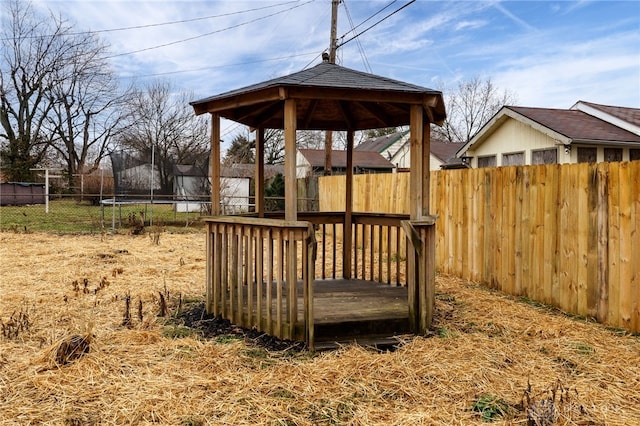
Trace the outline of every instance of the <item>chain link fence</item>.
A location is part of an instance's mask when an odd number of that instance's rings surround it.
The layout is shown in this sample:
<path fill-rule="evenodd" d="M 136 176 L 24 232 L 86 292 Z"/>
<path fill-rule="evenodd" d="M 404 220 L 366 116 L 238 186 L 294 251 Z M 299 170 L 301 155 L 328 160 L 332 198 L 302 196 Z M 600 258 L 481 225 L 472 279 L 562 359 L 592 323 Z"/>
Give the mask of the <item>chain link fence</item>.
<path fill-rule="evenodd" d="M 197 228 L 202 225 L 201 217 L 210 214 L 210 202 L 202 201 L 163 199 L 152 200 L 147 197 L 128 197 L 122 200 L 116 197 L 97 199 L 93 196 L 65 195 L 57 195 L 42 196 L 40 200 L 28 200 L 42 202 L 8 203 L 6 197 L 0 208 L 0 231 L 27 232 L 37 231 L 87 233 L 118 232 L 139 232 L 145 227 Z M 207 200 L 206 196 L 201 200 Z"/>
<path fill-rule="evenodd" d="M 36 179 L 32 183 L 0 182 L 0 231 L 27 232 L 41 231 L 67 233 L 80 233 L 127 232 L 140 233 L 147 227 L 196 228 L 203 226 L 202 217 L 211 214 L 210 194 L 195 191 L 200 187 L 187 180 L 188 176 L 178 176 L 175 195 L 160 194 L 145 188 L 135 191 L 130 187 L 116 187 L 114 178 L 100 171 L 90 175 L 77 175 L 73 181 L 73 186 L 63 185 L 64 181 L 58 176 L 47 173 L 44 184 Z M 250 195 L 249 179 L 242 180 L 243 188 L 228 178 L 221 192 L 221 212 L 225 215 L 250 214 L 255 211 L 254 197 Z M 298 211 L 314 211 L 318 209 L 318 197 L 306 198 L 308 194 L 307 185 L 298 184 Z M 265 201 L 265 211 L 271 212 L 284 210 L 284 198 L 280 196 L 266 196 Z"/>
<path fill-rule="evenodd" d="M 211 215 L 211 206 L 208 195 L 193 197 L 189 200 L 167 197 L 152 200 L 148 197 L 129 196 L 125 198 L 109 195 L 105 198 L 92 194 L 73 195 L 65 194 L 55 194 L 47 197 L 44 192 L 11 197 L 5 190 L 0 195 L 0 231 L 27 232 L 89 233 L 120 232 L 142 233 L 145 228 L 154 227 L 178 229 L 197 229 L 203 226 L 202 217 Z M 225 197 L 221 204 L 221 212 L 225 215 L 237 215 L 254 213 L 255 209 L 253 197 Z M 280 211 L 284 205 L 284 197 L 265 197 L 265 211 Z M 318 199 L 298 199 L 298 211 L 317 210 Z"/>

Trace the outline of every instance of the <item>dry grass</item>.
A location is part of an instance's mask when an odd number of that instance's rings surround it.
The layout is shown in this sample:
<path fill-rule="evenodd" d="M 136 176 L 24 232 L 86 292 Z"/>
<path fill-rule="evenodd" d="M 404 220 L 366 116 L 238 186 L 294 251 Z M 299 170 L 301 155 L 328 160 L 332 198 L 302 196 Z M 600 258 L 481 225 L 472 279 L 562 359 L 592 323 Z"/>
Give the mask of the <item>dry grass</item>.
<path fill-rule="evenodd" d="M 204 234 L 162 235 L 157 245 L 147 236 L 65 236 L 0 233 L 0 318 L 4 323 L 22 321 L 8 336 L 0 336 L 0 424 L 170 424 L 174 425 L 229 424 L 307 425 L 316 424 L 483 424 L 483 418 L 496 424 L 527 424 L 527 417 L 542 413 L 560 425 L 640 425 L 640 342 L 637 336 L 629 336 L 448 277 L 438 277 L 437 314 L 432 337 L 409 339 L 397 351 L 381 353 L 359 347 L 345 347 L 337 351 L 316 354 L 275 354 L 234 339 L 207 340 L 158 320 L 161 293 L 174 311 L 178 293 L 186 301 L 202 297 L 204 276 Z"/>

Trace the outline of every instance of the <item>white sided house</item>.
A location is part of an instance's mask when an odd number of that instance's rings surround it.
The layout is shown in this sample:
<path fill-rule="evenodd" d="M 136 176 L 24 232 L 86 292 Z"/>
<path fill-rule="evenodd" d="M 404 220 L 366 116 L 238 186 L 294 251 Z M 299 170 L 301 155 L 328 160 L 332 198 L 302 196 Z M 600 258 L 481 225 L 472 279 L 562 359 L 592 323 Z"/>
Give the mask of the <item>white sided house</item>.
<path fill-rule="evenodd" d="M 408 130 L 365 140 L 355 147 L 355 151 L 374 151 L 379 153 L 386 159 L 395 166 L 396 170 L 401 171 L 407 171 L 410 167 L 410 135 Z M 455 157 L 455 152 L 463 145 L 456 143 L 447 143 L 441 142 L 431 139 L 430 146 L 430 170 L 438 170 L 446 165 L 449 160 Z"/>
<path fill-rule="evenodd" d="M 296 177 L 300 179 L 315 176 L 320 176 L 324 174 L 325 160 L 325 151 L 321 149 L 298 149 L 296 161 Z M 391 173 L 394 169 L 394 165 L 377 152 L 373 151 L 353 150 L 353 156 L 354 174 L 373 173 Z M 332 174 L 346 174 L 346 169 L 347 161 L 346 151 L 338 150 L 331 150 L 331 156 Z"/>
<path fill-rule="evenodd" d="M 518 165 L 616 161 L 631 161 L 640 159 L 640 109 L 602 105 L 580 101 L 570 109 L 558 109 L 505 106 L 466 144 L 455 155 L 471 167 L 488 167 Z"/>

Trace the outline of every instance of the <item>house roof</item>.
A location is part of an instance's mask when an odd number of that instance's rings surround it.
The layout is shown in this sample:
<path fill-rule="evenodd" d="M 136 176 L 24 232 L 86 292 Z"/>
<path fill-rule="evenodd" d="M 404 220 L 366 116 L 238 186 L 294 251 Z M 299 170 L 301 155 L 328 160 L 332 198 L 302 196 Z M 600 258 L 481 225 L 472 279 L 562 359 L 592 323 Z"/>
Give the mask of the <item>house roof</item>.
<path fill-rule="evenodd" d="M 390 146 L 408 133 L 408 131 L 401 131 L 365 140 L 355 147 L 355 150 L 364 151 L 374 151 L 379 153 L 383 152 Z"/>
<path fill-rule="evenodd" d="M 187 165 L 177 164 L 173 166 L 173 176 L 191 176 L 202 177 L 206 176 L 208 171 L 208 167 L 201 167 L 194 165 Z"/>
<path fill-rule="evenodd" d="M 459 143 L 449 143 L 432 140 L 430 143 L 431 154 L 441 161 L 446 162 L 455 156 L 456 152 L 465 144 Z"/>
<path fill-rule="evenodd" d="M 640 127 L 640 108 L 634 108 L 614 106 L 604 105 L 583 101 L 579 101 L 579 103 L 601 111 L 607 114 L 632 124 L 636 126 Z"/>
<path fill-rule="evenodd" d="M 619 127 L 581 111 L 575 110 L 517 107 L 506 107 L 560 134 L 565 136 L 573 141 L 632 142 L 640 143 L 640 136 L 632 133 Z"/>
<path fill-rule="evenodd" d="M 583 101 L 578 101 L 571 109 L 576 109 L 606 121 L 631 132 L 640 136 L 640 108 L 633 108 L 604 105 Z"/>
<path fill-rule="evenodd" d="M 215 113 L 225 118 L 256 128 L 273 128 L 282 129 L 284 125 L 284 100 L 296 98 L 296 120 L 298 130 L 359 130 L 406 125 L 410 123 L 409 105 L 422 105 L 430 121 L 441 124 L 446 116 L 442 92 L 384 77 L 358 71 L 327 62 L 323 62 L 311 68 L 192 102 L 196 114 Z"/>
<path fill-rule="evenodd" d="M 372 151 L 353 150 L 353 165 L 359 167 L 369 169 L 393 169 L 394 165 L 377 152 Z M 325 163 L 325 151 L 313 149 L 299 149 L 299 151 L 306 159 L 312 167 L 324 167 Z M 331 159 L 332 168 L 346 168 L 346 151 L 336 150 L 332 150 Z"/>
<path fill-rule="evenodd" d="M 482 143 L 488 137 L 503 123 L 508 119 L 514 119 L 529 125 L 557 140 L 559 143 L 567 145 L 574 143 L 609 145 L 640 145 L 640 136 L 626 129 L 580 110 L 574 109 L 560 109 L 508 106 L 504 106 L 480 130 L 471 140 L 459 149 L 456 155 L 461 156 L 474 144 Z"/>

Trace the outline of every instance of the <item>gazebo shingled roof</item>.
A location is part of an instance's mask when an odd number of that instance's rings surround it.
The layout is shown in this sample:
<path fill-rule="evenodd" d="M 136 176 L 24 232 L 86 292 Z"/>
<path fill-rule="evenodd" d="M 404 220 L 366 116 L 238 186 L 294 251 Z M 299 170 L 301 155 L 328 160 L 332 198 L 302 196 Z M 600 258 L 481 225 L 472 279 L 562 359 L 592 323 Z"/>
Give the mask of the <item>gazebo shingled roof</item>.
<path fill-rule="evenodd" d="M 284 99 L 296 98 L 297 130 L 361 130 L 405 125 L 409 124 L 409 104 L 422 104 L 431 122 L 441 124 L 445 117 L 445 110 L 441 92 L 411 84 L 354 70 L 327 62 L 322 62 L 312 68 L 192 102 L 196 114 L 216 113 L 225 118 L 255 128 L 284 128 Z"/>

